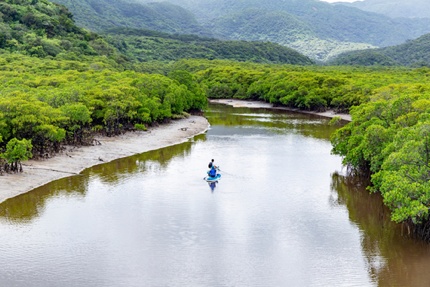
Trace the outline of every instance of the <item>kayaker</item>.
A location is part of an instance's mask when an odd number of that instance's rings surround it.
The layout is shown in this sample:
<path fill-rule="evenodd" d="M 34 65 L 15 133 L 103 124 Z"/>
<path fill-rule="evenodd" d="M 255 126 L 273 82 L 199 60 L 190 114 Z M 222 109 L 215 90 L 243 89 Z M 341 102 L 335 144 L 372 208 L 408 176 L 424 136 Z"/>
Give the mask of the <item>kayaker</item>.
<path fill-rule="evenodd" d="M 217 173 L 216 168 L 212 163 L 212 166 L 209 172 L 208 173 L 209 176 L 212 177 L 216 177 Z"/>
<path fill-rule="evenodd" d="M 216 168 L 214 165 L 214 159 L 213 159 L 209 162 L 208 167 L 209 168 L 215 167 Z"/>

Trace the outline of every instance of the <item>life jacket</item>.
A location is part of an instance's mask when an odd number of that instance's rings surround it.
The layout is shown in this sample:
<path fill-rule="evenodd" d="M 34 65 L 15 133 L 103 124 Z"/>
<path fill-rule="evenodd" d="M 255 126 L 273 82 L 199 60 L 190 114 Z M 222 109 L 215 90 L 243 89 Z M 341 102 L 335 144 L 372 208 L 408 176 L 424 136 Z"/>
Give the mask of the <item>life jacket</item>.
<path fill-rule="evenodd" d="M 211 177 L 215 177 L 216 175 L 216 170 L 217 169 L 213 168 L 209 171 L 209 176 Z"/>
<path fill-rule="evenodd" d="M 208 168 L 212 168 L 213 164 L 211 161 L 208 165 Z"/>

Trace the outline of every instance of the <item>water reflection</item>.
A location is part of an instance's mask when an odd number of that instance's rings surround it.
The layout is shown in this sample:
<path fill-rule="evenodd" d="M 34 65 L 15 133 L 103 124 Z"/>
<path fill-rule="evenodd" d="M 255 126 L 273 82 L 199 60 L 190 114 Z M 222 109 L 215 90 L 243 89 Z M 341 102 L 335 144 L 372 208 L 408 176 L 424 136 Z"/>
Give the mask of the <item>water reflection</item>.
<path fill-rule="evenodd" d="M 4 218 L 11 221 L 20 222 L 30 221 L 34 218 L 40 216 L 50 198 L 57 197 L 66 197 L 85 198 L 90 180 L 97 179 L 104 183 L 116 184 L 129 177 L 133 174 L 142 173 L 149 171 L 161 173 L 166 170 L 171 160 L 176 157 L 185 157 L 190 154 L 194 143 L 198 142 L 202 142 L 206 140 L 206 134 L 197 136 L 191 141 L 172 146 L 167 149 L 161 149 L 117 160 L 107 163 L 98 165 L 84 171 L 79 175 L 65 178 L 57 180 L 46 185 L 35 189 L 31 192 L 23 194 L 5 201 L 0 204 L 0 218 Z"/>
<path fill-rule="evenodd" d="M 220 104 L 211 104 L 210 109 L 206 113 L 212 125 L 220 125 L 230 127 L 235 126 L 239 126 L 243 128 L 264 128 L 271 133 L 285 134 L 286 133 L 298 133 L 305 136 L 327 140 L 329 135 L 335 131 L 338 127 L 329 125 L 330 119 L 309 114 L 293 113 L 287 113 L 281 110 L 273 110 L 261 108 L 255 108 L 241 107 L 237 108 Z"/>
<path fill-rule="evenodd" d="M 202 134 L 194 137 L 194 139 L 184 143 L 161 149 L 113 161 L 107 164 L 104 164 L 93 167 L 87 171 L 90 176 L 99 178 L 103 183 L 117 183 L 133 174 L 139 173 L 143 173 L 149 170 L 156 171 L 160 173 L 166 170 L 173 158 L 179 157 L 182 158 L 189 156 L 192 150 L 193 144 L 206 141 L 206 134 Z"/>
<path fill-rule="evenodd" d="M 89 177 L 85 174 L 73 176 L 52 182 L 45 186 L 36 189 L 31 192 L 23 194 L 5 201 L 0 204 L 0 218 L 4 218 L 10 221 L 19 222 L 27 222 L 39 216 L 43 211 L 47 202 L 54 197 L 66 197 L 84 198 L 87 192 Z"/>
<path fill-rule="evenodd" d="M 430 246 L 423 242 L 414 239 L 410 237 L 406 229 L 401 225 L 393 223 L 390 219 L 390 212 L 384 205 L 380 194 L 371 194 L 366 190 L 367 182 L 361 178 L 350 176 L 343 176 L 336 173 L 332 175 L 332 192 L 330 200 L 334 205 L 346 206 L 349 216 L 350 221 L 360 229 L 361 233 L 361 243 L 369 274 L 378 284 L 378 286 L 429 286 L 430 282 L 430 274 L 427 269 L 430 264 Z"/>
<path fill-rule="evenodd" d="M 215 189 L 218 183 L 218 181 L 214 181 L 216 182 L 208 182 L 208 184 L 212 192 L 214 192 Z"/>

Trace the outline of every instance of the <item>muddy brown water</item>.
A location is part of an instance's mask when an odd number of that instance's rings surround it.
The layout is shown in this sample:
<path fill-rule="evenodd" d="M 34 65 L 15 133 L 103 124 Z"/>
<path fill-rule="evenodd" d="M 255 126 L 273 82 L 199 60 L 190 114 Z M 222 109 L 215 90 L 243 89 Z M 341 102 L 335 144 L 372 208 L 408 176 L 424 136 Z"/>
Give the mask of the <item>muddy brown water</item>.
<path fill-rule="evenodd" d="M 87 170 L 81 175 L 59 180 L 0 204 L 0 286 L 268 286 L 430 286 L 430 249 L 428 244 L 409 238 L 406 231 L 391 222 L 378 194 L 370 195 L 365 189 L 366 183 L 346 176 L 340 158 L 331 154 L 330 135 L 336 128 L 329 125 L 329 120 L 315 116 L 266 110 L 212 105 L 206 114 L 211 124 L 209 131 L 185 143 L 100 165 Z M 203 180 L 211 157 L 220 167 L 222 176 L 220 181 L 212 186 Z"/>

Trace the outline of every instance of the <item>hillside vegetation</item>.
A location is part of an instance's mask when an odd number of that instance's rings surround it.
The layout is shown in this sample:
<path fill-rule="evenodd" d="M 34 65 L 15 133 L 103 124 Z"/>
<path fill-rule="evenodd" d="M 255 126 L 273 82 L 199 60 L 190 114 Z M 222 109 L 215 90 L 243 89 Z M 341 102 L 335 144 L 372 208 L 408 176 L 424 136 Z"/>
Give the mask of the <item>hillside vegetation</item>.
<path fill-rule="evenodd" d="M 330 64 L 339 65 L 360 65 L 369 66 L 373 65 L 388 66 L 392 66 L 396 65 L 417 67 L 424 66 L 430 66 L 430 33 L 418 38 L 419 39 L 408 41 L 403 44 L 395 46 L 377 49 L 358 51 L 350 52 L 340 55 L 331 61 Z"/>
<path fill-rule="evenodd" d="M 267 42 L 222 41 L 211 38 L 203 38 L 191 35 L 174 35 L 155 31 L 120 28 L 105 31 L 106 40 L 129 58 L 140 62 L 159 61 L 170 61 L 185 58 L 214 59 L 225 59 L 241 61 L 248 61 L 264 63 L 277 63 L 306 65 L 313 64 L 312 60 L 292 49 L 280 45 Z"/>
<path fill-rule="evenodd" d="M 314 59 L 325 61 L 333 56 L 346 51 L 375 47 L 383 47 L 399 44 L 409 39 L 413 39 L 430 32 L 430 19 L 395 19 L 379 14 L 371 13 L 343 5 L 336 5 L 314 0 L 273 0 L 269 1 L 257 0 L 171 0 L 171 2 L 186 8 L 193 12 L 199 22 L 218 37 L 228 39 L 255 40 L 270 41 L 291 47 Z"/>
<path fill-rule="evenodd" d="M 117 27 L 122 27 L 153 30 L 178 34 L 192 34 L 213 37 L 220 39 L 271 42 L 292 48 L 307 56 L 319 61 L 326 61 L 335 56 L 346 51 L 382 47 L 399 44 L 409 39 L 413 39 L 430 32 L 430 19 L 394 19 L 378 14 L 366 12 L 358 9 L 341 5 L 334 5 L 315 0 L 272 0 L 268 1 L 258 0 L 192 0 L 169 0 L 170 4 L 164 1 L 128 0 L 54 0 L 68 7 L 75 15 L 78 25 L 94 31 L 101 31 Z"/>
<path fill-rule="evenodd" d="M 8 0 L 0 3 L 0 49 L 5 51 L 14 52 L 18 52 L 27 55 L 39 57 L 47 57 L 47 56 L 70 59 L 74 58 L 90 56 L 106 56 L 121 62 L 121 56 L 116 53 L 115 49 L 108 44 L 102 37 L 78 27 L 74 24 L 72 15 L 65 7 L 54 4 L 45 0 L 35 0 L 31 1 L 21 0 Z"/>
<path fill-rule="evenodd" d="M 124 27 L 160 31 L 168 33 L 191 34 L 206 36 L 212 35 L 201 27 L 191 12 L 179 6 L 167 2 L 135 3 L 125 0 L 54 0 L 53 2 L 67 6 L 75 17 L 77 25 L 84 27 L 92 31 L 99 32 L 118 27 Z"/>
<path fill-rule="evenodd" d="M 2 21 L 0 25 L 0 49 L 9 52 L 19 52 L 27 55 L 39 57 L 53 57 L 60 59 L 77 60 L 83 57 L 104 56 L 118 64 L 127 68 L 131 68 L 133 62 L 137 62 L 157 60 L 168 61 L 184 58 L 229 59 L 243 61 L 254 61 L 272 63 L 313 64 L 310 59 L 286 47 L 270 43 L 254 43 L 242 41 L 222 41 L 194 36 L 182 36 L 146 30 L 119 28 L 110 31 L 107 38 L 76 26 L 72 15 L 65 7 L 43 0 L 37 1 L 10 1 L 0 4 Z"/>

